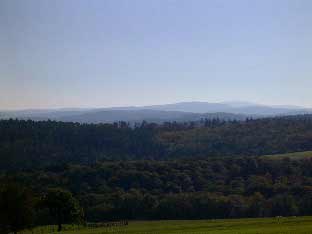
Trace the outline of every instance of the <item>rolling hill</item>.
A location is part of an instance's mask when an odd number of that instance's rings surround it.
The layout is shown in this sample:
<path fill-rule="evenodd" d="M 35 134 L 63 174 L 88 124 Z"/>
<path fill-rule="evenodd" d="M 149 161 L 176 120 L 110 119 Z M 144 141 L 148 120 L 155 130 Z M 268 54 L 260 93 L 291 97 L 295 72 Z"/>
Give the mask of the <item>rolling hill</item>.
<path fill-rule="evenodd" d="M 278 116 L 290 115 L 307 114 L 312 113 L 312 110 L 307 108 L 290 106 L 268 106 L 244 102 L 226 102 L 220 103 L 198 102 L 179 102 L 181 103 L 170 104 L 135 107 L 131 106 L 127 107 L 97 108 L 75 108 L 55 109 L 35 110 L 0 111 L 0 118 L 5 119 L 12 118 L 38 120 L 52 120 L 68 122 L 91 123 L 109 123 L 121 121 L 132 122 L 132 123 L 145 121 L 158 123 L 165 122 L 171 122 L 175 121 L 179 122 L 190 121 L 197 121 L 201 119 L 211 119 L 218 118 L 222 120 L 243 120 L 250 117 L 254 118 Z"/>

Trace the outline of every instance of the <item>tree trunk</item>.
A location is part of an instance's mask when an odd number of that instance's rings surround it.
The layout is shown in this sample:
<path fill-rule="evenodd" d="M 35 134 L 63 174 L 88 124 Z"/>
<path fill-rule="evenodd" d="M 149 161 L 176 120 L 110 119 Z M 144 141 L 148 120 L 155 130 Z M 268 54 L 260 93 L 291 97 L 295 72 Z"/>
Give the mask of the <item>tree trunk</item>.
<path fill-rule="evenodd" d="M 58 231 L 59 233 L 62 229 L 62 223 L 60 222 L 58 222 Z"/>
<path fill-rule="evenodd" d="M 58 227 L 58 231 L 59 233 L 62 229 L 62 216 L 61 211 L 59 208 L 57 211 L 57 219 Z"/>

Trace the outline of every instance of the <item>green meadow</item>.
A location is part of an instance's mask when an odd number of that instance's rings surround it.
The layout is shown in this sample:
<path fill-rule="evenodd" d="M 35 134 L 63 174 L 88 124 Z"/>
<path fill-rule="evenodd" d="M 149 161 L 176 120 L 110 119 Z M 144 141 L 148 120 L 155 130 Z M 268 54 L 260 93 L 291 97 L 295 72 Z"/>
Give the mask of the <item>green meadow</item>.
<path fill-rule="evenodd" d="M 141 221 L 129 222 L 128 226 L 108 228 L 82 228 L 67 226 L 64 228 L 68 229 L 63 231 L 60 233 L 69 234 L 119 234 L 117 233 L 124 234 L 312 234 L 312 217 L 283 217 L 279 218 L 268 218 L 246 219 L 209 220 L 196 220 L 174 221 Z M 21 232 L 20 234 L 30 234 L 57 233 L 53 227 L 49 226 L 50 227 L 40 227 L 30 231 Z"/>
<path fill-rule="evenodd" d="M 292 153 L 278 154 L 270 155 L 260 156 L 262 157 L 270 159 L 279 159 L 288 158 L 294 160 L 298 160 L 308 158 L 312 158 L 312 151 L 305 151 L 303 152 L 296 152 Z"/>

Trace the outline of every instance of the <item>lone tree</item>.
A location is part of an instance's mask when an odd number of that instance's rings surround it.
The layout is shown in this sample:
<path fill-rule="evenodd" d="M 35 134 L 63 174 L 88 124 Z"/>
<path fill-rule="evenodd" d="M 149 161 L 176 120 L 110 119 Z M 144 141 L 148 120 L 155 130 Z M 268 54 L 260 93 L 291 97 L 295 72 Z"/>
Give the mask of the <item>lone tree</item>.
<path fill-rule="evenodd" d="M 59 189 L 50 189 L 44 197 L 43 200 L 43 205 L 49 209 L 50 214 L 55 220 L 58 226 L 59 233 L 62 229 L 62 224 L 69 223 L 80 223 L 82 220 L 83 216 L 83 212 L 79 205 L 78 201 L 74 198 L 70 192 L 65 190 Z"/>
<path fill-rule="evenodd" d="M 18 184 L 14 183 L 9 183 L 0 187 L 0 233 L 12 233 L 10 232 L 16 233 L 21 230 L 32 227 L 34 219 L 34 198 L 32 192 Z"/>

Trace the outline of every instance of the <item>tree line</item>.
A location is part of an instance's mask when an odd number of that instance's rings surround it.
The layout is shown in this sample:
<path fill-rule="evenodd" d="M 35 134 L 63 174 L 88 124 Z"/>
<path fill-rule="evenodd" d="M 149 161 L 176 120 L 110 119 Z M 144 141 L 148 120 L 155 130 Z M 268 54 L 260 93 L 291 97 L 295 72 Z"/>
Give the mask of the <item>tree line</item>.
<path fill-rule="evenodd" d="M 250 156 L 312 150 L 312 115 L 302 115 L 301 116 L 270 118 L 241 121 L 203 120 L 197 122 L 153 124 L 144 122 L 133 126 L 124 122 L 112 124 L 84 124 L 49 121 L 38 122 L 19 120 L 0 120 L 0 170 L 13 170 L 41 168 L 68 163 L 91 165 L 100 161 L 123 160 L 164 160 L 190 158 L 205 158 L 213 156 Z"/>

